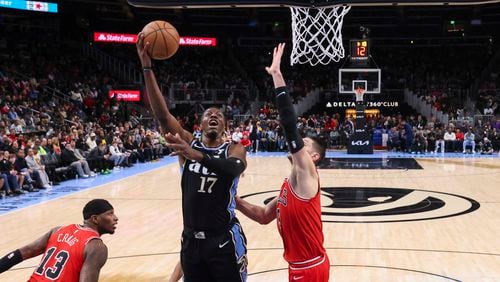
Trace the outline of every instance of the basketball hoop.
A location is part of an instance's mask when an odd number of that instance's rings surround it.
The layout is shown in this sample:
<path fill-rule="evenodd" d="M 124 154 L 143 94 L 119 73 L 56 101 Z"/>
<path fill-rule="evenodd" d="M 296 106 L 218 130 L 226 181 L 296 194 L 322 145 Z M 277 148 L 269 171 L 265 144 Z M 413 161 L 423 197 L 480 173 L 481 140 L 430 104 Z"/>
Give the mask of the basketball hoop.
<path fill-rule="evenodd" d="M 309 63 L 313 66 L 320 64 L 326 65 L 332 61 L 337 62 L 344 57 L 345 52 L 342 42 L 342 35 L 341 31 L 344 17 L 349 11 L 351 7 L 347 6 L 319 7 L 320 8 L 297 7 L 290 7 L 292 15 L 293 45 L 291 57 L 291 65 Z"/>
<path fill-rule="evenodd" d="M 363 100 L 363 98 L 365 91 L 363 88 L 357 88 L 356 91 L 355 96 L 356 94 L 356 102 L 362 102 Z"/>

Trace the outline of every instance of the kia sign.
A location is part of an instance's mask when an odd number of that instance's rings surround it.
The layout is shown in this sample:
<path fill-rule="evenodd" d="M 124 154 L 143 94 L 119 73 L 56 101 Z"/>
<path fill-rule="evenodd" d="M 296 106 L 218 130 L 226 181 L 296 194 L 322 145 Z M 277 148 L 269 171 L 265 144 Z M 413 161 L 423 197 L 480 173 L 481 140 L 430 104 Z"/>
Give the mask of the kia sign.
<path fill-rule="evenodd" d="M 109 97 L 112 98 L 116 96 L 116 99 L 119 101 L 135 102 L 140 101 L 140 91 L 138 90 L 110 90 L 109 93 Z"/>
<path fill-rule="evenodd" d="M 134 44 L 137 40 L 137 35 L 133 34 L 124 34 L 112 33 L 98 32 L 94 32 L 94 41 L 97 42 L 110 42 L 125 43 Z"/>
<path fill-rule="evenodd" d="M 134 44 L 137 40 L 137 35 L 133 34 L 112 33 L 102 32 L 94 32 L 94 42 L 110 42 L 119 43 Z M 186 46 L 217 46 L 217 39 L 208 37 L 180 37 L 179 44 Z"/>
<path fill-rule="evenodd" d="M 216 38 L 212 38 L 194 37 L 181 37 L 180 40 L 180 45 L 193 46 L 216 46 L 217 44 L 217 42 Z"/>

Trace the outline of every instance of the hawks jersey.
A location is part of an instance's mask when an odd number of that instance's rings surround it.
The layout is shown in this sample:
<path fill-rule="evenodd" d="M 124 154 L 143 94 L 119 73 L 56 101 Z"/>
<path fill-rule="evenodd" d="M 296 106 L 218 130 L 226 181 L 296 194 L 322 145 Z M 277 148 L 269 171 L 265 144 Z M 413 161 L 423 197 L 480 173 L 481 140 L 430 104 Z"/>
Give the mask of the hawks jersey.
<path fill-rule="evenodd" d="M 277 219 L 278 229 L 284 244 L 284 259 L 290 263 L 307 261 L 327 255 L 323 246 L 324 239 L 322 230 L 320 192 L 313 198 L 308 200 L 301 198 L 295 194 L 288 179 L 285 179 L 280 192 L 277 205 Z"/>
<path fill-rule="evenodd" d="M 227 229 L 232 221 L 235 217 L 235 198 L 239 177 L 234 177 L 223 175 L 218 175 L 195 161 L 190 160 L 186 160 L 182 168 L 182 178 L 181 182 L 182 192 L 182 203 L 184 227 L 190 228 L 195 230 L 212 231 L 212 232 Z M 228 157 L 228 151 L 231 143 L 225 143 L 215 148 L 208 148 L 200 141 L 196 139 L 191 142 L 191 147 L 215 158 L 219 158 L 224 159 Z"/>
<path fill-rule="evenodd" d="M 100 239 L 98 232 L 92 229 L 81 226 L 76 224 L 72 224 L 61 228 L 52 234 L 49 239 L 42 260 L 30 278 L 28 282 L 49 281 L 54 281 L 75 282 L 79 281 L 80 272 L 84 262 L 84 252 L 86 244 L 91 240 L 96 239 Z"/>

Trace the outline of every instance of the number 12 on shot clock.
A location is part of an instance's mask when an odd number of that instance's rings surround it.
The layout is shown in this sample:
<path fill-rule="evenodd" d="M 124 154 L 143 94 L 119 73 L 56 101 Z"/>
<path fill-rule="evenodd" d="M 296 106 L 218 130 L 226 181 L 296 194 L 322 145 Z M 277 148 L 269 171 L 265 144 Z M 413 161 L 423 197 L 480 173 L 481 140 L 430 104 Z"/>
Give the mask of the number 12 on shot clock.
<path fill-rule="evenodd" d="M 351 40 L 350 45 L 350 52 L 351 60 L 356 61 L 363 61 L 368 60 L 368 59 L 370 55 L 370 51 L 369 47 L 370 45 L 368 40 L 364 39 L 362 40 Z"/>

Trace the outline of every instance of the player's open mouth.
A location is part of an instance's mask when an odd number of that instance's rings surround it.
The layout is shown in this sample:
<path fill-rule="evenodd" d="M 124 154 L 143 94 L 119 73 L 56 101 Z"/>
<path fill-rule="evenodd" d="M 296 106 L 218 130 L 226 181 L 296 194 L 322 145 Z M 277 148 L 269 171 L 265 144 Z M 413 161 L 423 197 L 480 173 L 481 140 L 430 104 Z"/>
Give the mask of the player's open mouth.
<path fill-rule="evenodd" d="M 218 121 L 214 119 L 213 119 L 209 121 L 209 126 L 218 126 Z"/>

